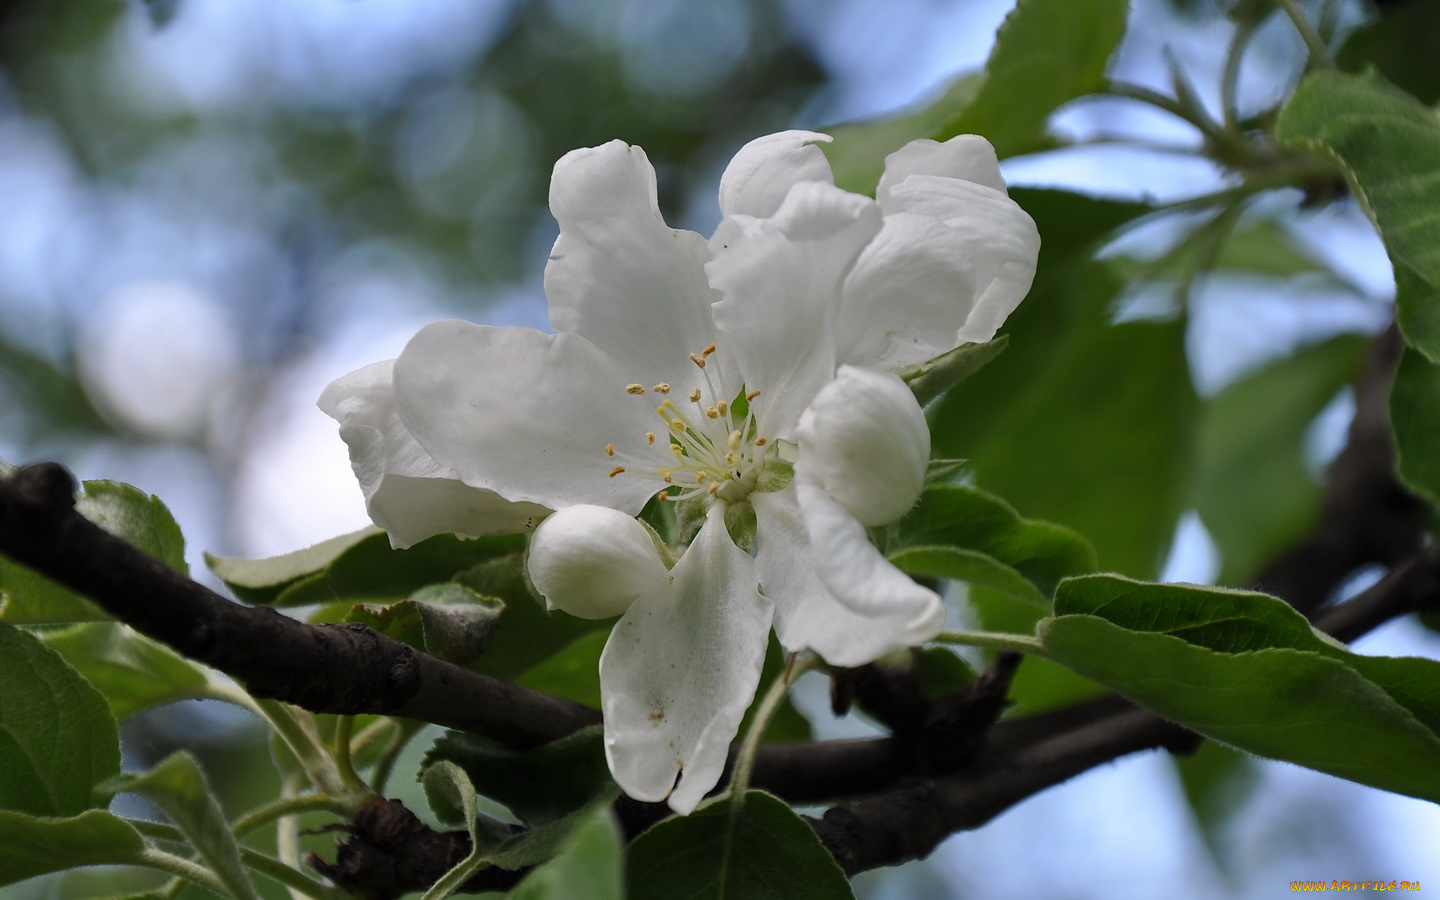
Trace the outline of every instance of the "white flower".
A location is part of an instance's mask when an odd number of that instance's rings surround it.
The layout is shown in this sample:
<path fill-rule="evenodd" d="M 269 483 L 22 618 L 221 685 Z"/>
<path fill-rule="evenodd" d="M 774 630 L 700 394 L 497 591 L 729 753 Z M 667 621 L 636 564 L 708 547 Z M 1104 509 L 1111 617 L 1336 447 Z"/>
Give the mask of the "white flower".
<path fill-rule="evenodd" d="M 622 614 L 605 648 L 600 670 L 609 766 L 626 793 L 688 812 L 718 780 L 743 713 L 753 698 L 771 626 L 788 649 L 813 648 L 832 664 L 852 666 L 933 637 L 945 619 L 939 598 L 889 565 L 864 530 L 897 519 L 917 497 L 930 447 L 923 413 L 892 369 L 931 358 L 965 341 L 987 341 L 1029 288 L 1039 242 L 1032 221 L 1006 196 L 992 148 L 979 137 L 914 142 L 889 157 L 875 200 L 836 188 L 816 133 L 786 132 L 752 141 L 730 163 L 719 188 L 724 220 L 711 240 L 667 226 L 659 214 L 654 173 L 642 150 L 617 142 L 568 154 L 555 166 L 549 203 L 561 229 L 544 276 L 554 334 L 449 321 L 423 328 L 389 370 L 374 366 L 332 384 L 321 405 L 340 421 L 375 520 L 406 544 L 438 532 L 495 533 L 554 509 L 531 540 L 531 577 L 551 605 L 588 617 Z M 702 526 L 675 567 L 667 570 L 647 531 L 631 518 L 660 491 L 706 509 Z M 403 478 L 454 497 L 434 509 L 392 501 L 389 482 Z M 754 511 L 754 548 L 742 551 L 726 527 L 727 515 Z"/>

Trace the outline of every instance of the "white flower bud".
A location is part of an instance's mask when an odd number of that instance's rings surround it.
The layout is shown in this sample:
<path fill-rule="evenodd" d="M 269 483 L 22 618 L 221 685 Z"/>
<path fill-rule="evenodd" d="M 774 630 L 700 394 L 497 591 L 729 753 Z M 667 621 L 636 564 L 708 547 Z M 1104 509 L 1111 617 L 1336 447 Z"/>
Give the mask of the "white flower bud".
<path fill-rule="evenodd" d="M 649 533 L 636 519 L 610 508 L 580 504 L 560 510 L 548 517 L 536 530 L 530 546 L 528 569 L 532 581 L 551 609 L 558 608 L 579 618 L 595 619 L 622 615 L 637 598 L 665 584 L 669 574 Z"/>
<path fill-rule="evenodd" d="M 867 528 L 894 522 L 915 503 L 923 485 L 930 448 L 930 434 L 922 411 L 910 389 L 894 373 L 842 365 L 835 380 L 820 391 L 800 419 L 797 430 L 800 452 L 798 467 Z"/>

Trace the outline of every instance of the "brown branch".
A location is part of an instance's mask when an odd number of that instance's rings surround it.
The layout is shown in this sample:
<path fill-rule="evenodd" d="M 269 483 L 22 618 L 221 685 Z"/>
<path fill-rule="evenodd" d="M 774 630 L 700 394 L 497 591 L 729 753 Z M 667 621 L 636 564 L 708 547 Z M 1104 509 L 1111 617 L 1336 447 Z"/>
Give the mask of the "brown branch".
<path fill-rule="evenodd" d="M 597 710 L 542 694 L 438 660 L 361 625 L 308 625 L 266 607 L 246 607 L 223 598 L 100 528 L 74 509 L 74 478 L 57 463 L 43 463 L 22 469 L 0 483 L 0 552 L 95 601 L 110 614 L 183 654 L 238 679 L 254 696 L 278 699 L 317 712 L 345 714 L 374 713 L 412 718 L 488 736 L 520 748 L 546 743 L 601 720 Z"/>

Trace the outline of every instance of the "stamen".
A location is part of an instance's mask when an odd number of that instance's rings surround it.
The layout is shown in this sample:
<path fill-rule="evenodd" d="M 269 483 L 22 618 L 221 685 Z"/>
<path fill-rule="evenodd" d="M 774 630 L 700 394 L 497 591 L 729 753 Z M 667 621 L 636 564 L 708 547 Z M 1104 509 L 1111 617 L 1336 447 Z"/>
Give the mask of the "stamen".
<path fill-rule="evenodd" d="M 712 342 L 702 351 L 701 356 L 707 358 L 716 351 L 716 345 Z"/>
<path fill-rule="evenodd" d="M 670 384 L 662 382 L 652 387 L 652 391 L 663 394 L 667 394 L 670 392 L 671 388 Z"/>
<path fill-rule="evenodd" d="M 615 449 L 613 443 L 607 443 L 605 447 L 605 451 L 608 456 L 615 456 Z"/>
<path fill-rule="evenodd" d="M 717 419 L 720 414 L 716 406 L 708 406 L 705 411 L 706 416 L 711 419 Z"/>
<path fill-rule="evenodd" d="M 632 383 L 627 385 L 625 389 L 628 394 L 637 395 L 645 394 L 645 389 L 643 385 L 636 383 Z"/>
<path fill-rule="evenodd" d="M 721 485 L 717 482 L 718 483 L 712 483 L 708 491 L 709 494 L 713 495 L 717 493 Z"/>
<path fill-rule="evenodd" d="M 705 482 L 708 478 L 708 473 L 702 470 L 702 471 L 697 472 L 696 479 L 696 484 L 701 484 Z"/>
<path fill-rule="evenodd" d="M 615 466 L 609 473 L 608 477 L 613 478 L 618 475 L 626 471 L 625 467 L 621 466 Z"/>
<path fill-rule="evenodd" d="M 768 438 L 761 436 L 763 437 L 757 437 L 754 443 L 755 446 L 760 447 L 765 446 L 768 441 Z"/>
<path fill-rule="evenodd" d="M 678 434 L 684 435 L 686 428 L 684 421 L 678 418 L 670 420 L 671 428 Z"/>
<path fill-rule="evenodd" d="M 762 391 L 758 389 L 751 391 L 745 395 L 747 402 L 752 401 L 758 397 L 762 395 Z"/>
<path fill-rule="evenodd" d="M 699 403 L 702 393 L 698 387 L 693 390 L 689 396 L 690 402 Z"/>
<path fill-rule="evenodd" d="M 717 409 L 720 416 L 728 416 L 729 412 L 729 408 L 728 403 L 724 401 L 720 401 L 716 406 Z"/>
<path fill-rule="evenodd" d="M 693 353 L 689 354 L 689 359 L 698 367 L 703 370 L 705 368 L 706 364 L 705 360 L 701 357 Z"/>
<path fill-rule="evenodd" d="M 656 438 L 654 432 L 646 432 L 647 441 L 647 445 L 654 445 Z"/>

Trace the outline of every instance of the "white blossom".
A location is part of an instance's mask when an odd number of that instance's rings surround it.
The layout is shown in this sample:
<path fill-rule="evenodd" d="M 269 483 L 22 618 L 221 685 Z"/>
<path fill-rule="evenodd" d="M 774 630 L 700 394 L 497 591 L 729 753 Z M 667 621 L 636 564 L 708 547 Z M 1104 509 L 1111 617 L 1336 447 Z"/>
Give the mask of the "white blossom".
<path fill-rule="evenodd" d="M 969 341 L 987 341 L 1029 288 L 1039 242 L 1033 223 L 1007 196 L 990 144 L 974 136 L 911 143 L 889 157 L 875 199 L 837 189 L 815 133 L 785 132 L 756 140 L 737 153 L 720 182 L 721 223 L 712 239 L 667 226 L 658 210 L 654 170 L 641 150 L 618 141 L 568 154 L 556 164 L 549 202 L 561 229 L 544 276 L 553 333 L 448 321 L 426 326 L 393 363 L 369 367 L 334 383 L 321 402 L 340 423 L 374 518 L 400 546 L 437 533 L 483 534 L 531 528 L 552 510 L 531 541 L 531 578 L 552 606 L 591 618 L 620 614 L 601 659 L 602 699 L 610 770 L 628 794 L 688 813 L 715 784 L 757 683 L 770 629 L 788 650 L 813 649 L 832 664 L 851 667 L 932 638 L 945 621 L 940 598 L 888 564 L 865 530 L 894 521 L 916 501 L 929 455 L 929 432 L 915 398 L 893 372 Z M 703 512 L 703 523 L 674 567 L 668 569 L 648 531 L 631 518 L 658 494 Z M 726 522 L 742 522 L 753 509 L 754 533 L 732 534 Z M 416 484 L 428 491 L 424 503 L 402 500 Z"/>

